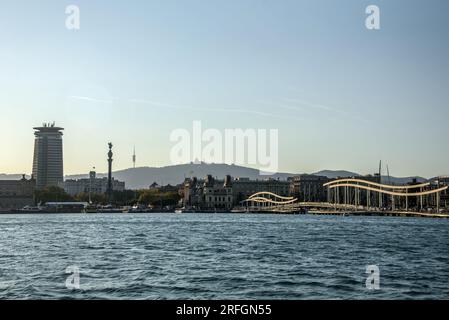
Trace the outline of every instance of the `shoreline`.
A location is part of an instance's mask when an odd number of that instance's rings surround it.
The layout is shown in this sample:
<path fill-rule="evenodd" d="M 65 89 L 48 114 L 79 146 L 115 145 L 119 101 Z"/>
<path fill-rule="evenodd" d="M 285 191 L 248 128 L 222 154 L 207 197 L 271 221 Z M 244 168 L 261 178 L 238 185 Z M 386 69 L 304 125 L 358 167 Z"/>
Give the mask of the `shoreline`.
<path fill-rule="evenodd" d="M 432 218 L 449 219 L 449 214 L 444 214 L 404 211 L 385 211 L 381 212 L 371 211 L 315 211 L 311 210 L 303 213 L 293 212 L 278 212 L 266 211 L 234 212 L 230 211 L 218 212 L 203 211 L 191 212 L 185 212 L 181 213 L 173 211 L 135 212 L 97 212 L 93 213 L 79 212 L 27 212 L 5 211 L 0 211 L 0 216 L 5 215 L 39 215 L 43 214 L 48 215 L 65 215 L 69 214 L 90 215 L 98 215 L 109 214 L 122 215 L 133 214 L 140 215 L 163 214 L 168 214 L 183 215 L 194 214 L 213 215 L 217 214 L 232 215 L 238 214 L 251 215 L 308 215 L 331 216 L 339 216 L 343 217 L 354 216 L 398 217 Z"/>

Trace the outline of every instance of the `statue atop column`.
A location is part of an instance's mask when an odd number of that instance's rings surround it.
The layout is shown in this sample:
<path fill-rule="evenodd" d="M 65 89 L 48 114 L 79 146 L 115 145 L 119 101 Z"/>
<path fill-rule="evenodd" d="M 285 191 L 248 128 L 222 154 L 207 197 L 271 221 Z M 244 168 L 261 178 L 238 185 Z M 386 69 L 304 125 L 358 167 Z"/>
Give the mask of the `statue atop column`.
<path fill-rule="evenodd" d="M 108 157 L 108 184 L 107 193 L 108 201 L 111 205 L 112 199 L 112 194 L 113 190 L 112 183 L 112 169 L 113 155 L 112 148 L 113 146 L 111 142 L 108 143 L 109 148 Z"/>

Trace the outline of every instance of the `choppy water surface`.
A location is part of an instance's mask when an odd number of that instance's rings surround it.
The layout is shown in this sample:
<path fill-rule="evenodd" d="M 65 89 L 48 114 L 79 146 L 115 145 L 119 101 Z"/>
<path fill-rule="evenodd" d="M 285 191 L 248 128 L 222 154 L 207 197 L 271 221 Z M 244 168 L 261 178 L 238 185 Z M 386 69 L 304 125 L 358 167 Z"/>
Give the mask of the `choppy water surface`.
<path fill-rule="evenodd" d="M 274 299 L 449 299 L 449 220 L 416 218 L 262 215 L 206 214 L 118 214 L 80 215 L 0 215 L 0 298 L 15 299 L 43 298 L 48 299 Z M 375 264 L 380 267 L 380 290 L 373 291 L 365 289 L 366 266 Z M 66 289 L 66 269 L 69 265 L 80 268 L 80 290 Z"/>

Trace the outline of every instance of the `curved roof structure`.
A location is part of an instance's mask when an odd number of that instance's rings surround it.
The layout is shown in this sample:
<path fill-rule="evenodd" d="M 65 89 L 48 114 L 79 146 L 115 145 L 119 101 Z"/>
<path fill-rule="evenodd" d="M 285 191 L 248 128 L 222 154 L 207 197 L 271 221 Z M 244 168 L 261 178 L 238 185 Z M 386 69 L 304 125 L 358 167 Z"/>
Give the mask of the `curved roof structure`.
<path fill-rule="evenodd" d="M 241 201 L 244 202 L 269 203 L 271 204 L 282 205 L 291 204 L 297 201 L 297 198 L 291 197 L 281 196 L 271 192 L 257 192 L 249 197 L 248 199 Z"/>
<path fill-rule="evenodd" d="M 295 198 L 293 197 L 291 197 L 281 196 L 271 192 L 257 192 L 249 197 L 249 199 L 251 198 L 258 197 L 266 195 L 275 197 L 276 198 L 286 200 L 291 200 Z"/>
<path fill-rule="evenodd" d="M 438 187 L 440 188 L 422 190 L 418 192 L 408 192 L 408 190 L 413 189 L 424 188 L 430 186 L 430 183 L 424 183 L 413 185 L 395 186 L 382 184 L 364 180 L 360 179 L 339 179 L 324 184 L 323 186 L 327 187 L 330 189 L 341 187 L 348 187 L 367 190 L 377 192 L 394 196 L 403 196 L 407 197 L 414 196 L 423 196 L 438 193 L 448 189 L 448 186 Z"/>
<path fill-rule="evenodd" d="M 365 184 L 372 186 L 375 186 L 380 187 L 384 189 L 413 189 L 428 186 L 431 184 L 429 182 L 413 185 L 390 185 L 382 184 L 361 179 L 353 178 L 346 178 L 344 179 L 340 179 L 332 181 L 329 182 L 324 184 L 323 186 L 329 186 L 335 184 L 348 182 L 352 183 L 353 182 Z"/>

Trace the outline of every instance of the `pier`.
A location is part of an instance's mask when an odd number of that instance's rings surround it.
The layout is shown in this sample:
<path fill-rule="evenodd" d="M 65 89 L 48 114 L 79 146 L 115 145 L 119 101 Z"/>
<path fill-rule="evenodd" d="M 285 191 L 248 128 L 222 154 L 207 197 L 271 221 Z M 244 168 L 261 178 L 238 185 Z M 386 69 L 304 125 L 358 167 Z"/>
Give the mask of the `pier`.
<path fill-rule="evenodd" d="M 319 215 L 384 216 L 409 217 L 449 218 L 449 210 L 441 207 L 440 194 L 448 189 L 448 186 L 432 186 L 429 182 L 409 185 L 387 185 L 360 179 L 352 178 L 348 179 L 339 179 L 323 184 L 327 189 L 327 202 L 299 202 L 297 198 L 281 196 L 270 192 L 257 192 L 241 202 L 248 212 L 289 214 L 300 213 L 306 213 Z"/>

